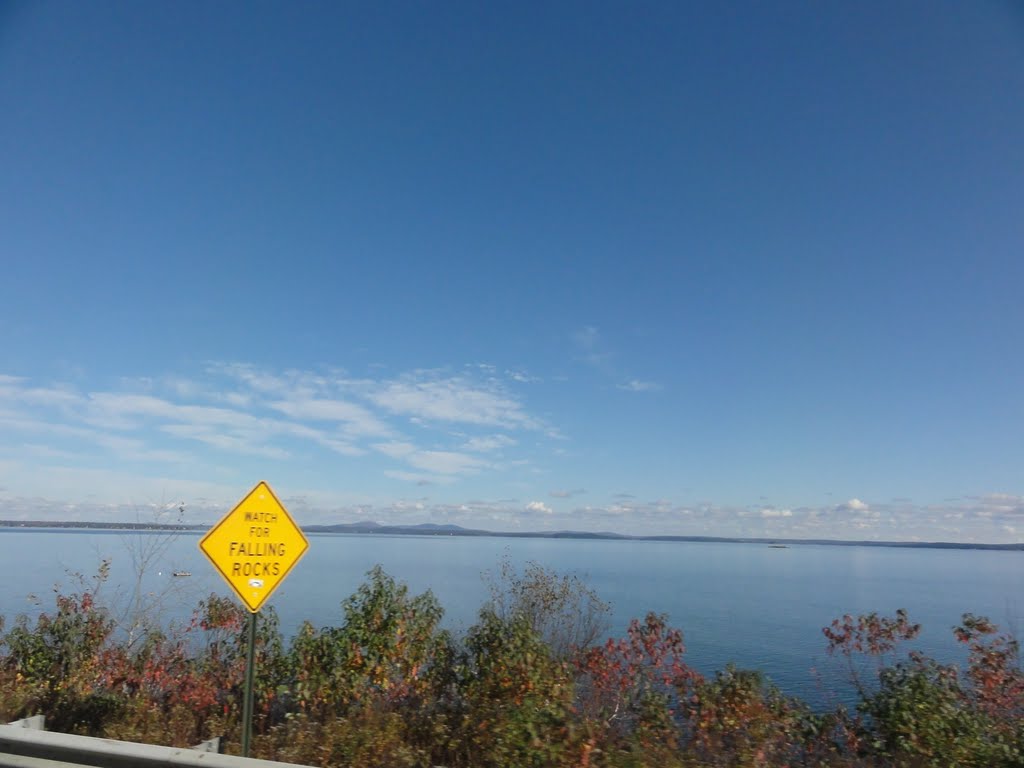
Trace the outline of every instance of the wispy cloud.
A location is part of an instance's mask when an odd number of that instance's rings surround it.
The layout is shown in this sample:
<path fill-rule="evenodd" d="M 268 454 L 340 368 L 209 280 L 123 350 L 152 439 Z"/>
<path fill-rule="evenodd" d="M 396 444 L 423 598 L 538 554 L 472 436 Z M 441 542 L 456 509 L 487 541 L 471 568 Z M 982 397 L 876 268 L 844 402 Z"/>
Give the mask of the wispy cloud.
<path fill-rule="evenodd" d="M 117 387 L 82 391 L 66 384 L 41 385 L 18 376 L 0 375 L 0 423 L 8 437 L 0 440 L 0 452 L 20 435 L 30 437 L 38 460 L 84 456 L 82 445 L 93 445 L 117 457 L 156 464 L 207 461 L 210 450 L 229 464 L 237 457 L 254 457 L 285 462 L 309 458 L 313 449 L 322 449 L 321 461 L 331 454 L 354 458 L 366 456 L 387 457 L 400 466 L 379 466 L 381 457 L 372 462 L 380 476 L 415 482 L 447 482 L 500 467 L 487 457 L 501 457 L 510 467 L 516 458 L 505 455 L 519 445 L 515 432 L 539 432 L 539 440 L 555 431 L 527 410 L 523 401 L 494 377 L 494 367 L 471 366 L 457 375 L 437 370 L 419 370 L 378 379 L 350 377 L 340 371 L 268 371 L 248 364 L 212 363 L 199 378 L 174 377 L 123 379 Z M 457 435 L 450 431 L 452 425 L 460 426 Z"/>
<path fill-rule="evenodd" d="M 454 477 L 444 476 L 434 476 L 402 470 L 386 470 L 383 474 L 388 477 L 404 482 L 411 483 L 423 487 L 439 484 L 447 484 L 454 481 Z"/>
<path fill-rule="evenodd" d="M 549 496 L 563 499 L 570 498 L 587 493 L 585 489 L 574 489 L 572 490 L 553 490 L 549 492 Z"/>
<path fill-rule="evenodd" d="M 366 399 L 390 413 L 409 417 L 422 422 L 443 422 L 515 429 L 539 429 L 543 426 L 540 421 L 526 413 L 522 403 L 507 392 L 497 383 L 492 381 L 480 382 L 467 379 L 461 376 L 444 376 L 432 371 L 417 371 L 396 380 L 380 382 L 364 382 L 363 393 Z"/>
<path fill-rule="evenodd" d="M 606 364 L 611 359 L 611 352 L 606 349 L 599 330 L 593 326 L 585 326 L 574 331 L 570 336 L 572 342 L 576 349 L 576 359 L 591 366 L 600 367 Z"/>
<path fill-rule="evenodd" d="M 624 391 L 635 392 L 647 392 L 658 391 L 661 389 L 661 385 L 655 382 L 633 379 L 617 386 L 617 388 Z"/>
<path fill-rule="evenodd" d="M 569 335 L 575 351 L 574 359 L 596 370 L 611 382 L 619 381 L 614 388 L 624 391 L 637 393 L 658 391 L 662 388 L 659 383 L 635 377 L 622 370 L 622 363 L 616 363 L 612 348 L 606 341 L 597 327 L 588 325 L 578 329 Z"/>
<path fill-rule="evenodd" d="M 463 452 L 420 449 L 411 442 L 393 441 L 395 442 L 373 444 L 373 449 L 384 455 L 401 461 L 421 473 L 412 473 L 402 470 L 390 470 L 386 476 L 409 481 L 416 482 L 426 479 L 436 481 L 443 477 L 450 481 L 456 476 L 474 474 L 489 466 L 487 462 Z M 423 476 L 422 472 L 429 473 Z"/>
<path fill-rule="evenodd" d="M 376 443 L 371 446 L 380 453 L 393 458 L 404 458 L 416 452 L 416 447 L 412 442 L 393 441 L 385 443 Z"/>
<path fill-rule="evenodd" d="M 354 436 L 369 436 L 376 437 L 390 435 L 393 430 L 364 407 L 340 399 L 299 399 L 295 400 L 279 400 L 268 403 L 269 407 L 291 418 L 304 421 L 337 422 L 341 424 L 344 432 Z"/>
<path fill-rule="evenodd" d="M 218 431 L 206 426 L 197 424 L 167 424 L 158 428 L 163 432 L 174 437 L 196 441 L 225 452 L 244 455 L 259 456 L 272 459 L 286 459 L 290 457 L 290 453 L 286 450 L 276 446 L 263 443 L 252 436 L 233 434 Z"/>
<path fill-rule="evenodd" d="M 480 436 L 471 438 L 464 443 L 463 448 L 465 450 L 478 453 L 488 453 L 497 452 L 510 447 L 517 445 L 517 440 L 501 434 L 492 434 L 490 435 Z"/>
<path fill-rule="evenodd" d="M 451 475 L 474 473 L 487 466 L 487 463 L 464 453 L 452 451 L 444 451 L 420 450 L 409 455 L 406 459 L 411 466 L 434 474 Z"/>
<path fill-rule="evenodd" d="M 61 445 L 65 445 L 69 440 L 103 449 L 122 461 L 147 461 L 169 463 L 189 462 L 190 457 L 184 452 L 148 447 L 144 441 L 130 438 L 86 426 L 77 426 L 30 416 L 26 417 L 0 408 L 0 427 L 7 431 L 10 438 L 16 435 L 37 435 L 59 440 Z M 73 458 L 81 454 L 68 448 L 36 443 L 33 450 L 36 455 L 41 457 L 48 454 L 52 457 Z"/>
<path fill-rule="evenodd" d="M 534 376 L 522 370 L 506 370 L 505 375 L 513 381 L 520 383 L 534 383 L 542 381 L 541 377 Z"/>

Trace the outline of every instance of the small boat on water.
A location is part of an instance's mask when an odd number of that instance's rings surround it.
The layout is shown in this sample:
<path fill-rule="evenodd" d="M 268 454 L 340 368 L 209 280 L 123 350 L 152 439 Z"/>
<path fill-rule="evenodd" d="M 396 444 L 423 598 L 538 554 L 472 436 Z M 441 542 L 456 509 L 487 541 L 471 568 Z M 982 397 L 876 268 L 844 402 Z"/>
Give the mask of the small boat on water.
<path fill-rule="evenodd" d="M 770 544 L 769 547 L 772 548 L 788 548 L 788 545 L 782 544 Z"/>
<path fill-rule="evenodd" d="M 188 571 L 175 571 L 171 574 L 175 577 L 187 577 L 193 575 Z"/>

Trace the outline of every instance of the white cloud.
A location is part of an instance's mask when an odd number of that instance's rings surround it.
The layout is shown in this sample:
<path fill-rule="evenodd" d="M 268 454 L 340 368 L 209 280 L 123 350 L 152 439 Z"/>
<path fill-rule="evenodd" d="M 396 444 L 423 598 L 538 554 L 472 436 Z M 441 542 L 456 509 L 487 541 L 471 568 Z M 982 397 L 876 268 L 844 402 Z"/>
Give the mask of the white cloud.
<path fill-rule="evenodd" d="M 863 512 L 869 509 L 869 505 L 857 498 L 852 498 L 837 507 L 839 510 L 844 511 Z"/>
<path fill-rule="evenodd" d="M 94 440 L 98 445 L 107 449 L 124 460 L 144 461 L 159 463 L 183 463 L 191 461 L 191 457 L 183 452 L 170 450 L 149 448 L 143 440 L 113 435 L 106 435 L 100 434 L 94 436 Z"/>
<path fill-rule="evenodd" d="M 267 444 L 255 437 L 249 438 L 236 434 L 229 434 L 211 429 L 202 425 L 188 424 L 168 424 L 160 427 L 161 432 L 183 439 L 193 440 L 230 453 L 258 456 L 274 459 L 286 459 L 290 456 L 289 452 L 281 448 Z"/>
<path fill-rule="evenodd" d="M 473 474 L 489 466 L 486 462 L 465 453 L 454 451 L 424 450 L 409 442 L 396 441 L 387 443 L 378 443 L 371 446 L 379 453 L 405 462 L 411 467 L 434 475 L 449 476 Z M 409 479 L 392 471 L 387 475 L 401 479 Z"/>
<path fill-rule="evenodd" d="M 353 435 L 372 436 L 385 436 L 391 433 L 391 429 L 366 409 L 361 406 L 341 400 L 323 399 L 302 399 L 298 400 L 280 400 L 269 403 L 269 407 L 282 413 L 291 418 L 300 420 L 342 422 L 346 433 Z"/>
<path fill-rule="evenodd" d="M 437 476 L 399 470 L 386 470 L 383 474 L 388 477 L 402 481 L 414 483 L 419 486 L 426 486 L 438 484 L 448 484 L 453 482 L 455 478 L 448 476 Z"/>
<path fill-rule="evenodd" d="M 221 392 L 212 394 L 214 399 L 225 403 L 235 408 L 244 409 L 249 408 L 253 403 L 253 397 L 247 393 L 233 392 Z"/>
<path fill-rule="evenodd" d="M 633 379 L 625 383 L 618 385 L 617 388 L 624 391 L 635 392 L 644 392 L 659 391 L 662 386 L 654 382 Z"/>
<path fill-rule="evenodd" d="M 139 425 L 139 419 L 146 418 L 213 427 L 251 428 L 261 423 L 261 419 L 236 410 L 204 405 L 180 404 L 149 395 L 98 392 L 90 394 L 85 420 L 91 424 L 126 429 Z"/>
<path fill-rule="evenodd" d="M 20 446 L 20 451 L 21 455 L 25 455 L 48 459 L 76 459 L 78 455 L 70 451 L 55 448 L 46 445 L 26 443 Z"/>
<path fill-rule="evenodd" d="M 517 441 L 505 435 L 497 434 L 493 435 L 471 438 L 464 443 L 463 449 L 469 451 L 483 453 L 495 452 L 516 445 Z"/>
<path fill-rule="evenodd" d="M 24 402 L 35 405 L 59 407 L 74 407 L 80 405 L 82 401 L 81 395 L 64 389 L 46 388 L 24 389 L 21 393 L 21 398 Z"/>
<path fill-rule="evenodd" d="M 1010 494 L 1000 493 L 984 495 L 979 501 L 978 512 L 990 516 L 1024 516 L 1024 497 Z"/>
<path fill-rule="evenodd" d="M 510 379 L 519 383 L 535 383 L 541 381 L 539 377 L 531 375 L 522 370 L 506 370 L 505 375 Z"/>
<path fill-rule="evenodd" d="M 40 435 L 47 435 L 65 440 L 81 441 L 107 450 L 120 459 L 124 460 L 180 463 L 191 460 L 187 454 L 175 451 L 149 448 L 144 441 L 130 438 L 87 427 L 80 427 L 28 417 L 23 417 L 8 411 L 0 411 L 0 425 L 10 433 L 26 433 Z M 85 449 L 78 451 L 68 448 L 48 447 L 38 443 L 34 448 L 35 455 L 41 457 L 48 452 L 52 457 L 83 458 Z"/>
<path fill-rule="evenodd" d="M 366 388 L 365 396 L 376 405 L 392 413 L 432 422 L 452 422 L 515 429 L 537 429 L 541 425 L 526 413 L 521 403 L 506 393 L 495 384 L 474 382 L 461 377 L 435 378 L 428 372 L 419 372 L 396 380 L 389 381 Z"/>
<path fill-rule="evenodd" d="M 467 454 L 451 451 L 416 451 L 405 458 L 411 466 L 436 474 L 449 475 L 473 473 L 488 465 L 484 462 Z"/>
<path fill-rule="evenodd" d="M 396 441 L 385 443 L 377 443 L 372 446 L 376 451 L 393 458 L 404 458 L 416 452 L 416 447 L 413 443 Z"/>
<path fill-rule="evenodd" d="M 290 392 L 294 392 L 296 383 L 279 376 L 261 370 L 252 365 L 240 363 L 213 363 L 208 367 L 211 372 L 227 376 L 242 382 L 256 392 L 266 395 L 279 395 Z M 308 391 L 308 387 L 302 387 L 303 391 Z"/>
<path fill-rule="evenodd" d="M 194 440 L 219 449 L 239 454 L 286 458 L 290 452 L 271 444 L 275 438 L 288 437 L 309 440 L 342 455 L 359 455 L 363 452 L 352 445 L 346 436 L 331 434 L 304 424 L 257 416 L 234 409 L 203 405 L 179 404 L 149 395 L 114 393 L 92 393 L 84 419 L 89 424 L 123 431 L 142 428 L 149 424 L 156 424 L 159 431 L 180 439 Z"/>
<path fill-rule="evenodd" d="M 317 430 L 310 430 L 300 429 L 298 424 L 292 433 L 298 436 L 304 436 L 316 443 L 338 454 L 352 457 L 365 455 L 366 451 L 354 445 L 348 441 L 347 437 L 341 438 L 332 436 L 328 433 L 324 433 Z"/>
<path fill-rule="evenodd" d="M 553 514 L 553 510 L 544 503 L 540 501 L 531 501 L 526 506 L 527 511 L 537 512 L 549 515 Z"/>
<path fill-rule="evenodd" d="M 763 508 L 760 513 L 761 517 L 766 518 L 788 518 L 793 516 L 792 510 L 788 509 Z"/>

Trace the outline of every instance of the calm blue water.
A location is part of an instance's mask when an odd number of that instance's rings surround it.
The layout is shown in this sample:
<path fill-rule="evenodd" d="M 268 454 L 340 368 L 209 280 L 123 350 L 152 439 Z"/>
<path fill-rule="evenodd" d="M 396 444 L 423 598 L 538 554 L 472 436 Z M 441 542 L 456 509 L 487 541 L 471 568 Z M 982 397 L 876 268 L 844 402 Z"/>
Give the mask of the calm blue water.
<path fill-rule="evenodd" d="M 962 659 L 949 630 L 966 611 L 988 616 L 1004 626 L 1017 625 L 1024 612 L 1024 553 L 963 550 L 929 550 L 805 545 L 780 550 L 753 544 L 734 544 L 311 534 L 310 549 L 269 602 L 280 614 L 286 634 L 305 618 L 320 626 L 340 622 L 340 602 L 360 584 L 366 571 L 378 563 L 416 592 L 432 589 L 446 609 L 446 625 L 457 631 L 470 625 L 488 593 L 482 574 L 506 556 L 519 565 L 533 560 L 552 569 L 582 575 L 611 607 L 611 633 L 620 635 L 630 619 L 652 611 L 667 613 L 672 624 L 684 630 L 689 662 L 706 674 L 731 662 L 763 671 L 784 690 L 821 706 L 850 692 L 839 683 L 840 664 L 826 656 L 821 628 L 843 613 L 890 612 L 902 607 L 925 628 L 914 646 L 948 662 Z M 73 585 L 66 572 L 94 573 L 101 558 L 112 558 L 112 575 L 103 591 L 115 603 L 134 581 L 129 552 L 150 545 L 159 538 L 151 534 L 9 529 L 0 531 L 0 560 L 7 578 L 0 580 L 0 613 L 8 616 L 40 609 L 28 596 L 32 592 L 48 609 L 54 584 Z M 167 595 L 165 614 L 185 619 L 198 599 L 212 592 L 230 592 L 197 548 L 199 534 L 182 534 L 172 540 L 162 558 L 147 571 L 144 592 Z M 173 570 L 192 571 L 190 578 L 172 578 Z"/>

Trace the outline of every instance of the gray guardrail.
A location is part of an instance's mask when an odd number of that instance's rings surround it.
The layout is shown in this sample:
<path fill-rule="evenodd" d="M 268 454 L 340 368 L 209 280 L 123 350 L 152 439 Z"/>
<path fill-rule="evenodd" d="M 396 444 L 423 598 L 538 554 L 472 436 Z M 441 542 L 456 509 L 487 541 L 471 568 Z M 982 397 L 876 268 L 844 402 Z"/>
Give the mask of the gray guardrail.
<path fill-rule="evenodd" d="M 43 731 L 41 718 L 34 718 L 0 726 L 0 768 L 65 768 L 69 766 L 95 766 L 99 768 L 179 768 L 186 766 L 213 768 L 297 768 L 292 764 L 220 754 L 210 751 L 202 751 L 207 743 L 193 749 L 169 747 Z"/>

